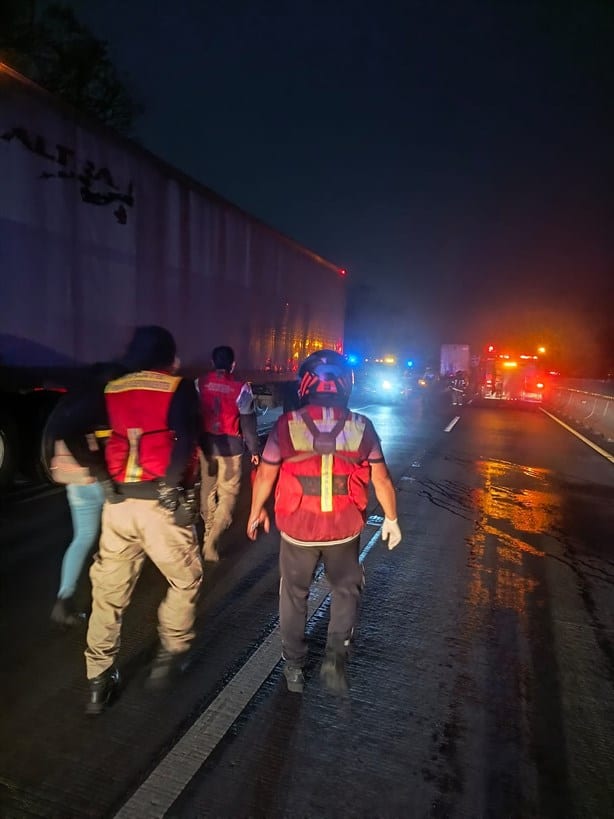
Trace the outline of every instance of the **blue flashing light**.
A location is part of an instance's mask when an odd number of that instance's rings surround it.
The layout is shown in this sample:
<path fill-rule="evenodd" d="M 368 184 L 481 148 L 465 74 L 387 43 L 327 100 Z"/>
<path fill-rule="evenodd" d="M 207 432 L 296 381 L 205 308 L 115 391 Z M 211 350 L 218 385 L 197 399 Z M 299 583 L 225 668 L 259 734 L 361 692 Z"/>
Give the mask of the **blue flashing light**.
<path fill-rule="evenodd" d="M 407 366 L 408 368 L 412 368 L 414 365 L 414 361 L 410 359 L 410 360 L 407 361 Z"/>
<path fill-rule="evenodd" d="M 348 353 L 347 358 L 348 363 L 353 365 L 358 363 L 358 356 L 354 354 L 349 354 Z"/>

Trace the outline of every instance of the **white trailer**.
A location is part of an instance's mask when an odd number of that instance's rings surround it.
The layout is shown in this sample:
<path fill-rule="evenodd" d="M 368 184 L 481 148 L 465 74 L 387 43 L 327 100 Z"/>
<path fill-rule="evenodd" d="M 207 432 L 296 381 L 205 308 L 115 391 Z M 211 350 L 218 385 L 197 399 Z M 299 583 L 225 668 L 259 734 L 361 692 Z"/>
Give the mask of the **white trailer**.
<path fill-rule="evenodd" d="M 278 232 L 108 128 L 81 115 L 0 62 L 0 363 L 2 367 L 0 404 L 0 484 L 20 460 L 16 449 L 32 450 L 32 426 L 24 427 L 23 395 L 66 366 L 111 359 L 122 352 L 135 325 L 162 324 L 174 333 L 185 373 L 194 374 L 208 367 L 211 348 L 221 343 L 234 347 L 242 375 L 262 384 L 293 381 L 300 360 L 317 348 L 343 349 L 346 272 Z"/>
<path fill-rule="evenodd" d="M 466 373 L 470 371 L 471 360 L 469 344 L 444 344 L 441 346 L 440 367 L 440 375 L 444 377 L 453 375 L 460 370 Z"/>

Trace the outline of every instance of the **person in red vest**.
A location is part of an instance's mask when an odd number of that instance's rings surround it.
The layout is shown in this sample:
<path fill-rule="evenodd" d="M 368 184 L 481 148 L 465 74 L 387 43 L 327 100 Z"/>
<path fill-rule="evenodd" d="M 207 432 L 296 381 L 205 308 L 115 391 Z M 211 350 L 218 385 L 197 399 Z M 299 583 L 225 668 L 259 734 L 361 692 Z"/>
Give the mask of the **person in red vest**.
<path fill-rule="evenodd" d="M 128 374 L 107 384 L 104 390 L 107 419 L 103 419 L 110 432 L 105 451 L 107 477 L 113 482 L 114 493 L 106 492 L 99 549 L 90 572 L 93 599 L 85 654 L 89 691 L 86 713 L 96 715 L 104 710 L 117 689 L 119 677 L 115 662 L 119 648 L 122 619 L 147 556 L 167 579 L 169 588 L 158 610 L 158 628 L 160 647 L 150 672 L 149 685 L 156 686 L 165 682 L 183 667 L 194 636 L 195 607 L 202 580 L 202 564 L 193 526 L 198 514 L 195 483 L 198 472 L 197 444 L 199 429 L 199 408 L 192 382 L 175 375 L 178 364 L 174 339 L 168 330 L 155 326 L 137 328 L 122 363 Z"/>
<path fill-rule="evenodd" d="M 248 383 L 242 383 L 233 376 L 235 365 L 234 351 L 228 346 L 219 346 L 212 350 L 213 370 L 197 379 L 197 387 L 201 404 L 202 432 L 200 440 L 201 450 L 201 512 L 204 523 L 204 541 L 203 554 L 206 561 L 217 562 L 219 558 L 218 545 L 223 532 L 230 527 L 240 489 L 243 454 L 247 446 L 253 466 L 257 466 L 260 459 L 260 447 L 257 433 L 254 400 L 251 387 Z"/>
<path fill-rule="evenodd" d="M 352 372 L 343 356 L 331 350 L 322 350 L 308 356 L 299 370 L 301 408 L 281 415 L 269 435 L 254 484 L 251 509 L 248 521 L 248 538 L 255 540 L 260 526 L 269 531 L 270 523 L 265 504 L 275 485 L 275 522 L 281 534 L 280 553 L 280 627 L 285 677 L 289 691 L 301 693 L 304 686 L 303 669 L 307 653 L 305 634 L 309 591 L 317 564 L 321 559 L 331 588 L 331 604 L 326 651 L 320 674 L 326 686 L 334 692 L 344 694 L 348 689 L 346 665 L 356 622 L 364 578 L 359 558 L 359 539 L 364 526 L 370 481 L 384 513 L 382 536 L 391 550 L 401 541 L 401 534 L 397 519 L 396 495 L 376 431 L 368 418 L 347 409 L 352 383 Z"/>

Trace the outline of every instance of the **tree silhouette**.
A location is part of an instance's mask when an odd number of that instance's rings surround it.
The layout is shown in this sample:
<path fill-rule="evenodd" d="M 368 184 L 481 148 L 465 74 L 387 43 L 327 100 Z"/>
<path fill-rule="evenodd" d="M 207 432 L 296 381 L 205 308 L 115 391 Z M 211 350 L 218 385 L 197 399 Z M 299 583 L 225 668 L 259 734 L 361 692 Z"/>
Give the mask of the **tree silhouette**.
<path fill-rule="evenodd" d="M 134 100 L 128 90 L 126 81 L 120 77 L 108 54 L 108 43 L 97 38 L 79 22 L 71 8 L 59 3 L 49 4 L 38 13 L 36 0 L 0 0 L 0 59 L 35 82 L 75 107 L 123 133 L 130 133 L 141 108 Z"/>

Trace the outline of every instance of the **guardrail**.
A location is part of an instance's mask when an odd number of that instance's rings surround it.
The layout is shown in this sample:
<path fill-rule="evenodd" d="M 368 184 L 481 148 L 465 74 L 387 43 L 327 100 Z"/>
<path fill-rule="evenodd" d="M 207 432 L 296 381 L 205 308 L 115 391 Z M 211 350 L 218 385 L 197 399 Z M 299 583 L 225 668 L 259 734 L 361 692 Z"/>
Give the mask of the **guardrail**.
<path fill-rule="evenodd" d="M 583 382 L 583 384 L 598 384 L 603 385 L 603 390 L 595 391 L 559 384 L 552 386 L 546 397 L 546 403 L 556 414 L 568 420 L 573 424 L 601 437 L 608 443 L 614 443 L 614 397 L 611 386 L 605 382 Z"/>
<path fill-rule="evenodd" d="M 555 383 L 557 387 L 567 389 L 573 389 L 590 393 L 592 394 L 607 395 L 614 397 L 614 379 L 605 380 L 591 379 L 567 378 L 557 378 Z"/>

